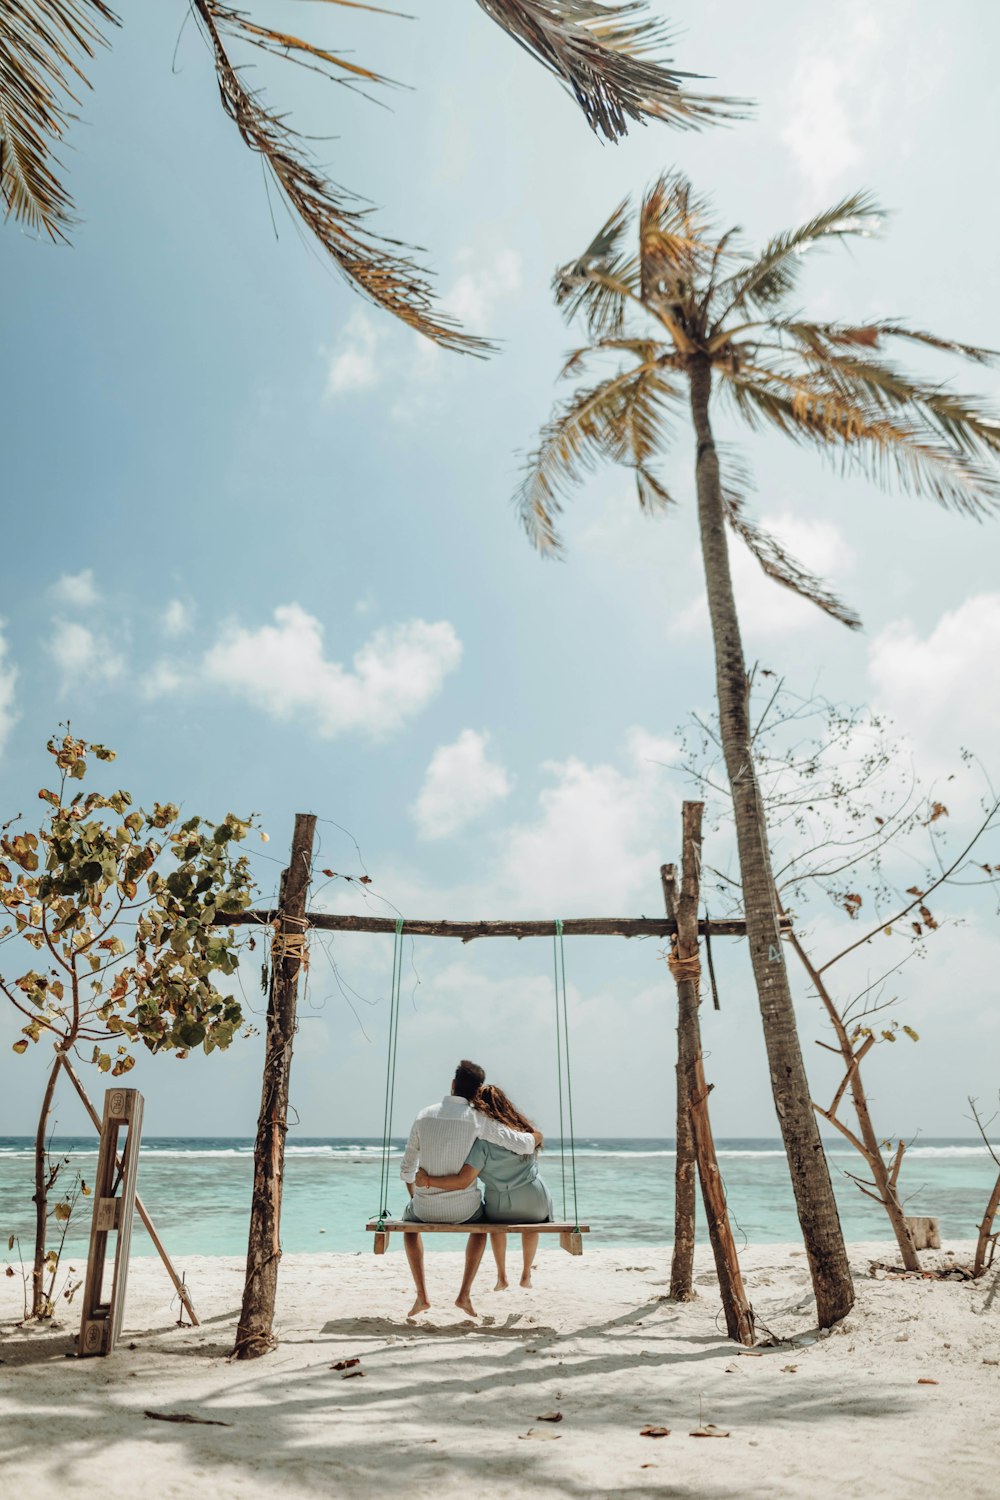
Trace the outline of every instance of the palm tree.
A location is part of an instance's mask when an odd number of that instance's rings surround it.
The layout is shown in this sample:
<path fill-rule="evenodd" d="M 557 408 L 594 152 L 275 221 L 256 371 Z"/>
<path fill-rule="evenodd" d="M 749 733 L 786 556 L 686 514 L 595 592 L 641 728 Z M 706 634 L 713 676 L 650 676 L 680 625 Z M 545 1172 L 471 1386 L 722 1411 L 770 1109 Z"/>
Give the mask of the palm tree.
<path fill-rule="evenodd" d="M 296 62 L 355 92 L 390 84 L 388 78 L 309 41 L 268 26 L 223 0 L 188 0 L 211 51 L 223 107 L 247 147 L 258 154 L 284 200 L 355 289 L 422 334 L 447 348 L 482 355 L 492 348 L 485 340 L 463 333 L 455 321 L 435 309 L 429 274 L 399 244 L 369 229 L 370 207 L 360 198 L 336 184 L 311 159 L 298 132 L 247 83 L 242 66 L 233 61 L 233 48 L 247 47 Z M 0 189 L 7 213 L 53 240 L 66 240 L 75 221 L 73 201 L 62 182 L 54 150 L 65 135 L 85 77 L 83 67 L 120 19 L 104 0 L 4 0 L 0 7 Z M 687 92 L 685 75 L 655 56 L 669 38 L 665 24 L 645 17 L 646 0 L 476 0 L 481 9 L 568 87 L 594 130 L 613 142 L 626 133 L 630 122 L 653 118 L 684 128 L 739 115 L 740 102 Z M 359 0 L 324 0 L 327 4 L 370 11 L 380 9 Z"/>
<path fill-rule="evenodd" d="M 886 348 L 901 341 L 987 363 L 992 352 L 910 328 L 895 319 L 853 325 L 810 321 L 793 309 L 796 283 L 806 250 L 874 232 L 879 212 L 868 194 L 854 194 L 795 230 L 778 235 L 756 256 L 743 249 L 736 228 L 721 234 L 684 177 L 670 173 L 655 183 L 634 215 L 628 200 L 618 207 L 580 258 L 556 272 L 554 296 L 569 320 L 581 315 L 590 341 L 569 356 L 564 377 L 610 357 L 614 367 L 557 407 L 531 457 L 518 501 L 530 539 L 545 553 L 558 549 L 557 519 L 567 494 L 602 459 L 633 470 L 640 507 L 656 511 L 674 502 L 654 468 L 688 407 L 696 435 L 696 489 L 701 546 L 714 647 L 721 737 L 734 808 L 748 938 L 773 1087 L 822 1326 L 829 1326 L 852 1306 L 853 1292 L 836 1206 L 806 1079 L 782 946 L 766 829 L 751 750 L 747 673 L 732 584 L 727 529 L 740 538 L 770 576 L 853 628 L 860 620 L 751 519 L 731 473 L 724 478 L 711 422 L 713 394 L 723 396 L 754 432 L 768 426 L 838 459 L 844 468 L 921 493 L 965 514 L 982 515 L 996 507 L 1000 486 L 993 462 L 1000 451 L 1000 424 L 977 399 L 903 370 L 887 357 Z"/>

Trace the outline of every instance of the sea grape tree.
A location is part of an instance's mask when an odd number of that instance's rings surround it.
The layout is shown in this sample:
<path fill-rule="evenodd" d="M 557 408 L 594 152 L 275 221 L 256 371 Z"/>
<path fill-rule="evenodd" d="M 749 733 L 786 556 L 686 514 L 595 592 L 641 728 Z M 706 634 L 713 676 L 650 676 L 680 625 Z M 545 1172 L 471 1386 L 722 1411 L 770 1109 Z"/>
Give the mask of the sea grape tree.
<path fill-rule="evenodd" d="M 27 830 L 19 816 L 0 829 L 0 938 L 20 973 L 0 966 L 0 991 L 24 1022 L 12 1050 L 23 1055 L 38 1044 L 55 1048 L 43 1091 L 35 1138 L 35 1233 L 32 1316 L 52 1315 L 43 1287 L 46 1259 L 46 1229 L 54 1180 L 46 1165 L 46 1132 L 61 1067 L 72 1059 L 90 1062 L 102 1072 L 121 1077 L 134 1066 L 137 1046 L 185 1059 L 196 1047 L 207 1053 L 228 1047 L 243 1025 L 241 1005 L 221 985 L 237 968 L 241 943 L 235 928 L 215 926 L 216 916 L 242 911 L 250 904 L 253 887 L 248 858 L 241 848 L 254 819 L 228 814 L 216 824 L 195 815 L 182 817 L 174 802 L 154 802 L 150 811 L 135 807 L 127 790 L 83 790 L 92 761 L 112 763 L 115 752 L 72 735 L 68 730 L 47 744 L 57 775 L 54 789 L 44 788 L 37 794 L 47 810 L 38 832 Z"/>

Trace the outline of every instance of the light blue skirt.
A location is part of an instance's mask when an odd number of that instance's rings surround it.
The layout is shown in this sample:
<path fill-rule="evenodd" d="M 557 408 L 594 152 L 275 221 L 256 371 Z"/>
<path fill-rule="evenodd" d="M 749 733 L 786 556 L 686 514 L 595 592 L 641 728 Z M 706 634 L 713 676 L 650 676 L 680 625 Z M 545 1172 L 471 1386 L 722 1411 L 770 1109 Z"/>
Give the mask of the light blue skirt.
<path fill-rule="evenodd" d="M 515 1188 L 494 1188 L 484 1182 L 485 1219 L 490 1222 L 503 1223 L 543 1223 L 553 1218 L 553 1205 L 548 1189 L 539 1177 L 535 1180 Z"/>

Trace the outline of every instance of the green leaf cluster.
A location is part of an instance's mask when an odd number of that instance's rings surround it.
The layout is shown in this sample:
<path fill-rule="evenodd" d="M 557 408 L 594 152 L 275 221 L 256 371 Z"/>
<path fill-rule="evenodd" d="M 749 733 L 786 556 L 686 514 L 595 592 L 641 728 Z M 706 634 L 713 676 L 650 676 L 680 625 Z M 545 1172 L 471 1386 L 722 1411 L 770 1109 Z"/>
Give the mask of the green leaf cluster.
<path fill-rule="evenodd" d="M 46 746 L 59 775 L 58 787 L 39 791 L 46 818 L 37 833 L 6 826 L 0 837 L 0 911 L 8 918 L 0 937 L 17 935 L 39 955 L 38 963 L 15 976 L 0 975 L 0 989 L 26 1021 L 13 1049 L 20 1054 L 47 1035 L 61 1049 L 92 1041 L 92 1062 L 117 1077 L 132 1069 L 136 1044 L 184 1057 L 197 1046 L 206 1052 L 228 1047 L 244 1023 L 240 1004 L 218 987 L 220 979 L 236 972 L 242 940 L 237 928 L 214 926 L 217 916 L 246 910 L 254 890 L 247 857 L 241 848 L 255 820 L 231 813 L 215 824 L 195 815 L 182 820 L 176 804 L 155 802 L 150 811 L 134 807 L 130 792 L 72 789 L 86 777 L 91 759 L 110 763 L 115 752 L 66 733 Z"/>

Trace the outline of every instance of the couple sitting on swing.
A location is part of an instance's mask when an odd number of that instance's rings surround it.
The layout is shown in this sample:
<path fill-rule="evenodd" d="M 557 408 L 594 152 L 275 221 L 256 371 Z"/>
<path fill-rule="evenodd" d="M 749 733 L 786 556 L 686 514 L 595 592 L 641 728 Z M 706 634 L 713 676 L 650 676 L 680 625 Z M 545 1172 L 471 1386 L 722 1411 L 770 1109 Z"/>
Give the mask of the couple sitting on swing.
<path fill-rule="evenodd" d="M 552 1199 L 538 1172 L 536 1153 L 543 1143 L 542 1135 L 516 1108 L 500 1087 L 485 1083 L 485 1070 L 465 1059 L 456 1070 L 450 1093 L 443 1101 L 420 1112 L 411 1130 L 399 1172 L 411 1195 L 403 1217 L 407 1222 L 460 1224 L 486 1221 L 497 1225 L 543 1223 L 552 1218 Z M 470 1293 L 484 1253 L 486 1234 L 471 1234 L 466 1248 L 464 1274 L 456 1305 L 470 1316 L 476 1316 Z M 408 1232 L 403 1239 L 417 1294 L 410 1317 L 430 1308 L 425 1279 L 422 1235 Z M 499 1229 L 489 1235 L 497 1267 L 497 1290 L 506 1290 L 506 1233 Z M 523 1256 L 522 1287 L 528 1287 L 539 1235 L 528 1232 L 522 1235 Z M 484 1198 L 480 1196 L 477 1177 L 483 1182 Z"/>

